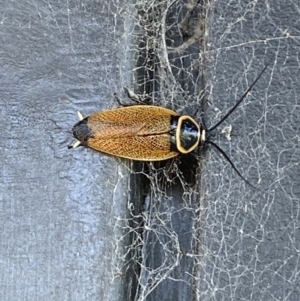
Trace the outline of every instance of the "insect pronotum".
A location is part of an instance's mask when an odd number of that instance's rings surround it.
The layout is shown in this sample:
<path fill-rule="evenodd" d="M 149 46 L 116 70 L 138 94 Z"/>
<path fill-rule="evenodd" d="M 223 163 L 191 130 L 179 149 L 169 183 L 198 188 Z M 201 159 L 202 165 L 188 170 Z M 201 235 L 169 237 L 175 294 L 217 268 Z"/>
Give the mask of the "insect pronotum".
<path fill-rule="evenodd" d="M 104 153 L 115 156 L 140 161 L 159 161 L 169 159 L 177 156 L 181 154 L 186 154 L 205 144 L 210 144 L 220 152 L 244 181 L 254 188 L 240 173 L 224 151 L 212 141 L 209 140 L 209 133 L 223 123 L 242 102 L 267 68 L 266 65 L 258 76 L 232 108 L 227 113 L 222 119 L 210 128 L 206 129 L 204 125 L 197 123 L 191 116 L 185 115 L 180 115 L 174 111 L 163 107 L 151 105 L 133 105 L 99 112 L 83 118 L 82 114 L 78 112 L 79 121 L 74 125 L 72 130 L 74 136 L 77 140 L 74 144 L 69 146 L 69 148 L 74 148 L 78 146 L 85 146 Z M 127 90 L 129 97 L 136 101 L 136 97 L 132 97 Z"/>

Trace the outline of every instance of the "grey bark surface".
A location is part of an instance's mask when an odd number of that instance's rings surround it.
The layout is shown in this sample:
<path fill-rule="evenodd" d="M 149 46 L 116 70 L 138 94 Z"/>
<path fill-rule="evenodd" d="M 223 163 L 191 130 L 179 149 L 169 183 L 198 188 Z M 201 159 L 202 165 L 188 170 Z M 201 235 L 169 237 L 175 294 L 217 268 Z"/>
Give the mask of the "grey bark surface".
<path fill-rule="evenodd" d="M 150 81 L 147 85 L 161 90 L 155 103 L 192 115 L 203 97 L 206 101 L 204 119 L 208 127 L 218 121 L 243 93 L 267 63 L 268 69 L 241 106 L 223 125 L 232 125 L 230 142 L 216 130 L 212 139 L 225 150 L 245 177 L 265 192 L 255 191 L 241 180 L 222 157 L 209 148 L 199 156 L 201 171 L 197 170 L 197 184 L 192 190 L 176 181 L 159 184 L 160 173 L 146 188 L 143 181 L 144 167 L 137 167 L 128 161 L 117 159 L 82 148 L 68 150 L 67 145 L 73 142 L 71 130 L 77 119 L 76 110 L 86 115 L 116 106 L 112 93 L 122 91 L 123 86 L 132 87 L 144 78 L 136 78 L 141 41 L 137 39 L 149 25 L 138 11 L 145 1 L 133 3 L 113 1 L 56 2 L 0 1 L 0 96 L 0 300 L 14 300 L 171 300 L 300 300 L 299 260 L 300 225 L 299 214 L 300 184 L 299 163 L 300 159 L 299 136 L 299 48 L 299 3 L 290 1 L 214 1 L 199 4 L 191 20 L 199 19 L 200 12 L 206 16 L 204 37 L 200 42 L 195 31 L 166 45 L 170 68 L 163 74 L 158 66 L 148 69 L 160 78 L 159 86 Z M 177 27 L 188 9 L 179 3 L 167 2 L 171 14 L 166 14 L 168 24 Z M 173 77 L 182 88 L 178 95 L 175 86 L 169 85 Z M 160 3 L 150 2 L 148 13 Z M 169 32 L 165 39 L 173 38 Z"/>

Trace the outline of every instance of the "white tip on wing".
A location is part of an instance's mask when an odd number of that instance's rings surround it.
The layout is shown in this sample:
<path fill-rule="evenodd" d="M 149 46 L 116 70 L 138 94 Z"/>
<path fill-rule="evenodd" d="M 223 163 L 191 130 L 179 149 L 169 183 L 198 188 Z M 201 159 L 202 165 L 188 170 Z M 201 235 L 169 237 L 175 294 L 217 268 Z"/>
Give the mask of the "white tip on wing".
<path fill-rule="evenodd" d="M 75 148 L 79 146 L 81 143 L 79 140 L 76 140 L 72 146 L 71 144 L 71 148 Z"/>
<path fill-rule="evenodd" d="M 83 116 L 80 111 L 77 111 L 77 116 L 78 114 L 79 121 L 83 120 Z"/>

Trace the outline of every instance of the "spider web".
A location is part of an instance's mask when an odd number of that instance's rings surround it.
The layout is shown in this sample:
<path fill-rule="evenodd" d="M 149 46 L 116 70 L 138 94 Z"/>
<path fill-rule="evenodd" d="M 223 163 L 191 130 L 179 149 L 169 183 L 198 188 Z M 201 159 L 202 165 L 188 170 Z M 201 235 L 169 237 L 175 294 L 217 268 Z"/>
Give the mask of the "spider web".
<path fill-rule="evenodd" d="M 300 300 L 299 257 L 300 243 L 299 201 L 300 197 L 299 148 L 299 71 L 300 5 L 295 1 L 186 0 L 146 1 L 59 1 L 36 2 L 26 1 L 1 1 L 1 89 L 0 112 L 1 119 L 0 224 L 0 300 L 140 300 Z M 210 137 L 217 144 L 226 152 L 243 176 L 260 190 L 254 190 L 241 179 L 219 153 L 210 147 L 204 147 L 191 155 L 162 163 L 137 163 L 111 157 L 86 149 L 67 150 L 78 109 L 85 115 L 117 106 L 112 95 L 115 91 L 124 100 L 123 86 L 128 87 L 140 97 L 153 103 L 190 115 L 209 128 L 221 119 L 242 95 L 267 64 L 268 68 L 241 105 Z"/>
<path fill-rule="evenodd" d="M 160 99 L 160 105 L 168 106 L 182 112 L 201 104 L 205 114 L 198 114 L 198 118 L 207 124 L 213 125 L 231 108 L 267 64 L 269 68 L 242 105 L 225 123 L 233 126 L 230 142 L 220 135 L 222 127 L 214 137 L 215 141 L 224 148 L 246 178 L 262 191 L 255 191 L 244 183 L 221 156 L 210 150 L 196 156 L 201 163 L 197 168 L 190 168 L 189 173 L 196 173 L 196 183 L 188 183 L 175 162 L 175 178 L 164 169 L 163 175 L 151 165 L 149 178 L 151 190 L 148 194 L 142 215 L 142 230 L 139 234 L 141 253 L 136 257 L 140 263 L 139 281 L 135 300 L 297 300 L 299 292 L 298 260 L 299 220 L 299 190 L 294 183 L 299 178 L 297 141 L 289 116 L 287 98 L 279 96 L 280 92 L 276 92 L 276 70 L 285 70 L 284 65 L 297 66 L 296 54 L 290 52 L 287 56 L 284 44 L 298 44 L 298 26 L 282 22 L 275 13 L 280 9 L 273 3 L 252 1 L 247 3 L 233 2 L 209 2 L 191 1 L 184 4 L 178 1 L 160 3 L 154 2 L 147 6 L 144 21 L 147 40 L 142 50 L 149 55 L 148 67 L 150 71 L 146 80 L 135 75 L 136 90 L 147 94 L 155 90 L 155 97 Z M 297 143 L 285 150 L 289 136 Z M 296 96 L 294 92 L 291 108 L 295 115 Z M 284 158 L 291 158 L 286 162 L 280 155 L 280 148 L 284 149 Z M 146 74 L 143 66 L 141 74 Z M 294 82 L 292 90 L 297 90 Z"/>

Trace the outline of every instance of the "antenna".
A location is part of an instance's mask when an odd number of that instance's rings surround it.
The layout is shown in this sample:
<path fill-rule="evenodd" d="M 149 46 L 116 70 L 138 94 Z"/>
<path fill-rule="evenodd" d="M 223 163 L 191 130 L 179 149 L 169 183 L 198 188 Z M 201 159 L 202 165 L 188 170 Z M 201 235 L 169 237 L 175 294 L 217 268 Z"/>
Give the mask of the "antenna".
<path fill-rule="evenodd" d="M 259 190 L 259 189 L 252 185 L 249 181 L 244 178 L 235 166 L 228 156 L 218 145 L 211 141 L 207 141 L 206 143 L 210 144 L 219 151 L 230 164 L 232 167 L 236 172 L 245 182 L 246 183 L 253 188 L 257 190 Z"/>
<path fill-rule="evenodd" d="M 257 82 L 264 72 L 268 66 L 267 64 L 254 81 L 244 93 L 243 95 L 237 102 L 227 113 L 222 119 L 209 129 L 206 131 L 209 132 L 216 128 L 228 118 L 232 113 L 241 103 L 245 98 Z M 250 186 L 255 189 L 261 191 L 261 190 L 252 185 L 249 181 L 244 178 L 238 170 L 225 152 L 215 143 L 209 140 L 204 141 L 208 144 L 210 144 L 223 155 L 226 160 L 232 167 L 239 176 L 241 178 Z"/>
<path fill-rule="evenodd" d="M 248 94 L 259 79 L 264 72 L 268 66 L 267 64 L 264 68 L 254 81 L 245 92 L 243 95 L 238 101 L 227 113 L 222 119 L 209 129 L 206 131 L 209 132 L 215 129 L 216 128 L 227 119 L 240 104 L 245 98 Z"/>

